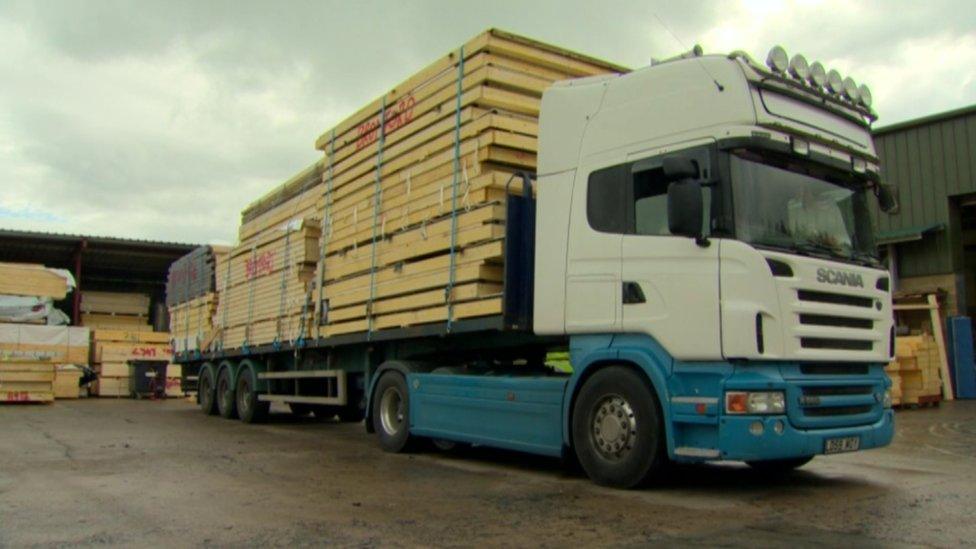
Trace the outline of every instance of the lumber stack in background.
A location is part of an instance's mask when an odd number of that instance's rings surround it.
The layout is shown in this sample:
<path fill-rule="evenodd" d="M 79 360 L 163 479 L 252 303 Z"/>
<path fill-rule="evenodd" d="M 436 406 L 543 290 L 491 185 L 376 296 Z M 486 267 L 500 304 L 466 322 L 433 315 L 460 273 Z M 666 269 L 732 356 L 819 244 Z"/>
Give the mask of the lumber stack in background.
<path fill-rule="evenodd" d="M 322 298 L 315 305 L 324 336 L 400 327 L 501 313 L 506 186 L 515 171 L 536 169 L 538 121 L 542 92 L 555 81 L 625 71 L 621 67 L 492 29 L 478 36 L 421 71 L 325 133 L 315 143 L 325 156 L 321 207 L 326 221 L 321 272 Z M 510 189 L 518 193 L 522 187 L 517 180 Z M 455 254 L 452 272 L 452 240 Z"/>
<path fill-rule="evenodd" d="M 182 303 L 178 303 L 169 307 L 170 323 L 170 332 L 174 352 L 182 352 L 190 350 L 208 350 L 214 340 L 215 318 L 217 311 L 218 294 L 214 291 L 199 296 Z"/>
<path fill-rule="evenodd" d="M 43 326 L 23 324 L 0 324 L 0 402 L 49 402 L 55 399 L 55 383 L 56 369 L 64 363 L 87 364 L 89 349 L 89 330 L 85 328 L 61 326 Z M 75 379 L 75 398 L 78 394 L 77 379 Z"/>
<path fill-rule="evenodd" d="M 941 400 L 942 392 L 942 383 L 940 369 L 940 357 L 937 344 L 933 336 L 926 334 L 915 336 L 896 336 L 896 357 L 885 369 L 892 381 L 892 399 L 894 405 L 914 405 L 935 403 Z"/>
<path fill-rule="evenodd" d="M 42 265 L 15 263 L 0 263 L 0 294 L 48 298 L 55 300 L 61 300 L 65 298 L 69 290 L 69 281 L 70 275 L 62 271 L 47 268 Z"/>
<path fill-rule="evenodd" d="M 120 329 L 132 331 L 152 331 L 148 316 L 150 304 L 150 299 L 148 295 L 138 293 L 82 291 L 80 304 L 81 316 L 81 325 L 94 329 Z"/>
<path fill-rule="evenodd" d="M 121 397 L 130 395 L 129 384 L 129 361 L 143 360 L 164 361 L 169 362 L 172 358 L 172 353 L 169 332 L 114 330 L 105 330 L 99 329 L 92 332 L 92 349 L 91 362 L 99 378 L 91 389 L 94 395 L 102 397 Z"/>

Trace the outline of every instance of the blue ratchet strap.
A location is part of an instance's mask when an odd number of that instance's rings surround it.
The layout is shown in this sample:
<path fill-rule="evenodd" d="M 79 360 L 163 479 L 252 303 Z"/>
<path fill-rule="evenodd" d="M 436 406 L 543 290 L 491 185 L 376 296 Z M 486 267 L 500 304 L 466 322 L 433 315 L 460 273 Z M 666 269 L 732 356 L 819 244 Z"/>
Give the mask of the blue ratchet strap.
<path fill-rule="evenodd" d="M 385 116 L 386 98 L 384 95 L 381 106 L 376 169 L 374 200 L 373 231 L 372 237 L 370 281 L 370 294 L 366 309 L 367 321 L 367 340 L 371 339 L 373 330 L 372 304 L 375 298 L 375 285 L 378 227 L 378 220 L 380 212 L 382 195 L 381 176 L 383 153 L 385 138 Z"/>
<path fill-rule="evenodd" d="M 454 153 L 451 206 L 451 220 L 449 272 L 449 282 L 445 289 L 445 299 L 447 303 L 447 332 L 451 332 L 453 325 L 453 301 L 452 294 L 456 279 L 456 257 L 457 235 L 457 195 L 460 172 L 460 157 L 461 145 L 460 140 L 461 110 L 464 70 L 464 47 L 461 46 L 459 53 L 454 138 Z"/>

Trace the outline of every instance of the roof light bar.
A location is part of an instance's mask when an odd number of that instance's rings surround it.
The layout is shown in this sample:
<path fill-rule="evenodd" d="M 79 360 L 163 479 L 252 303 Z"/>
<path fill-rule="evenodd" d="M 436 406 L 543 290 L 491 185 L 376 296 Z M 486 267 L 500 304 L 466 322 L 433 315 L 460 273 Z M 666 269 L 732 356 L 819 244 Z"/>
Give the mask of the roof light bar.
<path fill-rule="evenodd" d="M 776 73 L 785 73 L 789 68 L 789 58 L 785 50 L 781 46 L 776 45 L 769 51 L 766 62 L 767 66 Z"/>

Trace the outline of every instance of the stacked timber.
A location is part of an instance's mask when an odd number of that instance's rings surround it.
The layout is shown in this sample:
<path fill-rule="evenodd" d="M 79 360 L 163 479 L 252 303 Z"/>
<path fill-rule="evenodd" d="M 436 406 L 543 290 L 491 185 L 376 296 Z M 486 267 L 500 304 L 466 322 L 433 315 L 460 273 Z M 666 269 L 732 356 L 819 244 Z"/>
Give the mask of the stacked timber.
<path fill-rule="evenodd" d="M 196 248 L 189 253 L 175 261 L 168 270 L 166 289 L 166 303 L 169 308 L 216 291 L 216 280 L 217 264 L 221 257 L 229 253 L 230 247 L 205 245 Z"/>
<path fill-rule="evenodd" d="M 171 364 L 173 363 L 167 365 L 166 374 L 165 396 L 172 398 L 176 398 L 184 396 L 184 393 L 182 385 L 182 366 L 179 364 Z"/>
<path fill-rule="evenodd" d="M 60 326 L 41 326 L 25 324 L 0 324 L 0 402 L 49 402 L 55 399 L 55 373 L 58 365 L 68 363 L 82 364 L 87 362 L 89 347 L 89 332 L 87 328 Z M 75 396 L 77 396 L 77 385 L 75 385 Z"/>
<path fill-rule="evenodd" d="M 169 362 L 172 358 L 170 343 L 170 333 L 164 332 L 96 329 L 92 334 L 92 347 L 91 362 L 98 375 L 98 379 L 92 389 L 93 394 L 104 397 L 112 397 L 129 396 L 130 377 L 129 363 L 133 361 L 150 361 Z"/>
<path fill-rule="evenodd" d="M 285 217 L 283 222 L 280 216 L 261 216 L 241 226 L 241 242 L 232 249 L 224 265 L 218 271 L 217 283 L 219 299 L 216 317 L 220 333 L 216 344 L 224 349 L 277 342 L 291 342 L 308 335 L 307 322 L 311 310 L 310 291 L 315 278 L 320 230 L 320 220 L 306 215 L 310 210 L 303 211 L 287 203 L 277 207 Z"/>
<path fill-rule="evenodd" d="M 170 324 L 170 331 L 174 352 L 182 352 L 196 350 L 209 350 L 215 338 L 215 330 L 214 321 L 217 310 L 218 294 L 214 292 L 209 292 L 184 302 L 169 306 Z"/>
<path fill-rule="evenodd" d="M 436 61 L 322 135 L 315 144 L 324 154 L 321 182 L 310 192 L 320 199 L 316 207 L 324 226 L 314 294 L 316 335 L 328 336 L 501 314 L 506 187 L 514 172 L 536 168 L 538 121 L 542 92 L 555 81 L 627 71 L 614 65 L 492 29 L 465 43 L 461 48 Z M 292 193 L 286 202 L 302 208 L 311 200 L 307 193 Z M 510 190 L 521 192 L 517 181 Z"/>
<path fill-rule="evenodd" d="M 71 274 L 61 269 L 51 269 L 37 264 L 0 263 L 0 322 L 39 324 L 67 324 L 69 320 L 65 314 L 54 307 L 54 301 L 63 300 L 74 287 L 74 280 Z"/>
<path fill-rule="evenodd" d="M 77 399 L 80 395 L 80 381 L 84 372 L 80 368 L 72 364 L 59 364 L 55 366 L 55 372 L 53 385 L 54 399 Z"/>
<path fill-rule="evenodd" d="M 81 320 L 82 325 L 95 329 L 99 329 L 139 331 L 152 331 L 148 316 L 150 304 L 150 299 L 148 295 L 137 293 L 103 292 L 84 291 L 81 296 L 80 309 L 82 311 Z"/>
<path fill-rule="evenodd" d="M 940 402 L 942 393 L 942 382 L 940 372 L 941 359 L 938 346 L 934 337 L 930 335 L 925 334 L 917 336 L 900 336 L 896 338 L 896 357 L 885 369 L 892 381 L 892 399 L 894 405 L 913 406 Z"/>

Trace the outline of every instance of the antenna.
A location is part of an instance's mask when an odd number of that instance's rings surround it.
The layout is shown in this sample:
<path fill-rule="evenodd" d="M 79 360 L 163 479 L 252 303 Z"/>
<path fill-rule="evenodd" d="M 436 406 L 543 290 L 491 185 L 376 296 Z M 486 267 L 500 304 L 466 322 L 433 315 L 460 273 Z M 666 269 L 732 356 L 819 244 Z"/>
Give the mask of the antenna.
<path fill-rule="evenodd" d="M 724 86 L 718 82 L 718 81 L 701 61 L 700 57 L 702 54 L 702 49 L 697 43 L 693 49 L 687 48 L 682 40 L 678 38 L 657 14 L 656 12 L 651 12 L 652 15 L 664 29 L 679 45 L 686 53 L 667 59 L 660 61 L 656 61 L 652 60 L 652 65 L 678 59 L 695 58 L 699 66 L 714 83 L 719 92 L 724 91 Z"/>

